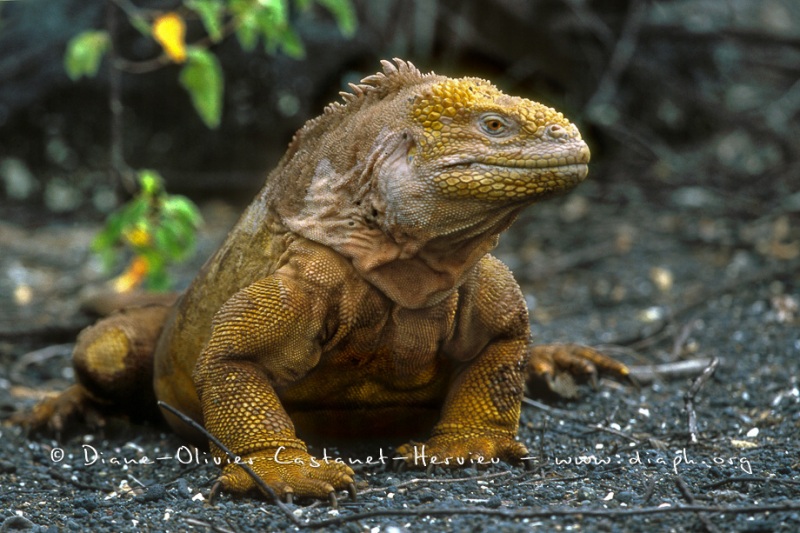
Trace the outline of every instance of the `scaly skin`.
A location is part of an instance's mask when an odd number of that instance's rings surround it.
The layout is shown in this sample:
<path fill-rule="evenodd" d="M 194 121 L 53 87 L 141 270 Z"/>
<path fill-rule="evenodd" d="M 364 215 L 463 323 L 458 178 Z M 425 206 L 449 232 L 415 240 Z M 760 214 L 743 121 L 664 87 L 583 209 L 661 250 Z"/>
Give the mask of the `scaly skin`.
<path fill-rule="evenodd" d="M 158 339 L 154 355 L 155 395 L 201 422 L 231 451 L 252 462 L 252 467 L 279 495 L 323 498 L 353 483 L 353 470 L 339 463 L 316 465 L 295 430 L 306 436 L 431 436 L 425 443 L 425 456 L 453 461 L 478 457 L 516 462 L 528 452 L 515 440 L 526 373 L 550 380 L 563 368 L 589 375 L 597 368 L 625 376 L 625 367 L 589 349 L 569 347 L 529 349 L 528 315 L 521 292 L 507 268 L 488 254 L 520 210 L 534 202 L 573 187 L 585 178 L 590 154 L 577 129 L 558 112 L 530 100 L 507 96 L 484 80 L 423 75 L 408 62 L 383 62 L 384 72 L 370 76 L 300 130 L 263 189 L 163 323 L 140 333 L 100 322 L 91 339 L 107 338 L 111 354 L 97 371 L 129 363 L 119 351 L 121 330 L 133 341 L 139 334 L 152 345 Z M 240 494 L 257 486 L 239 466 L 228 464 L 218 482 L 223 489 Z M 76 346 L 76 365 L 97 357 L 97 340 Z M 34 425 L 59 412 L 57 399 L 34 415 Z M 419 449 L 408 443 L 397 450 L 411 467 Z M 68 414 L 92 395 L 70 391 Z M 176 432 L 196 438 L 179 420 L 164 414 Z M 91 389 L 92 376 L 83 372 L 80 388 Z"/>

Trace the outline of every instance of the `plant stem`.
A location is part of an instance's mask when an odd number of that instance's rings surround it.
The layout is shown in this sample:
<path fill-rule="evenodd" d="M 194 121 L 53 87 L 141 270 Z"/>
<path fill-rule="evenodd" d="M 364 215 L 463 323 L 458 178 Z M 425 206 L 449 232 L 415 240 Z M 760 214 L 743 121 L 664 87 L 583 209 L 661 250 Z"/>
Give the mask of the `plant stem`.
<path fill-rule="evenodd" d="M 123 108 L 121 97 L 122 72 L 117 65 L 119 58 L 114 41 L 117 33 L 119 18 L 119 8 L 112 2 L 108 2 L 106 13 L 106 24 L 109 36 L 109 98 L 108 102 L 110 113 L 110 174 L 119 188 L 131 195 L 137 189 L 131 172 L 124 158 L 123 123 Z"/>

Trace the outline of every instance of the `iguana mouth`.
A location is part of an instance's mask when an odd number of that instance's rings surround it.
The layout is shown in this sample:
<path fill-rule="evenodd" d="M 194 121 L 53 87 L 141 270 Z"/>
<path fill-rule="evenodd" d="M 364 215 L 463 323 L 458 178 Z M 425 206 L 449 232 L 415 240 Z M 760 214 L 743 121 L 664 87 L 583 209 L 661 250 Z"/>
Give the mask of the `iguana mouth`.
<path fill-rule="evenodd" d="M 579 169 L 588 165 L 590 158 L 590 152 L 587 145 L 582 142 L 578 145 L 544 157 L 537 157 L 533 155 L 516 153 L 512 156 L 505 157 L 501 154 L 467 159 L 448 166 L 455 168 L 485 167 L 515 169 L 564 169 L 571 167 Z"/>
<path fill-rule="evenodd" d="M 560 159 L 555 161 L 547 160 L 494 161 L 490 159 L 480 160 L 475 160 L 447 165 L 446 169 L 463 170 L 500 170 L 505 169 L 511 171 L 516 171 L 528 169 L 543 170 L 556 170 L 565 173 L 571 170 L 577 171 L 581 171 L 588 168 L 588 163 L 575 161 L 575 158 L 571 158 Z"/>

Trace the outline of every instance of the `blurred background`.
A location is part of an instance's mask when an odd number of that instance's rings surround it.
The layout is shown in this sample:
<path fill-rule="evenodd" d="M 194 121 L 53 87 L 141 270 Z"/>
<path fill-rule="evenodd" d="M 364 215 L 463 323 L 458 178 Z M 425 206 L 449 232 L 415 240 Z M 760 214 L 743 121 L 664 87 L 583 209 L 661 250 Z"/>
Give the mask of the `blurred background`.
<path fill-rule="evenodd" d="M 351 0 L 357 24 L 353 35 L 343 36 L 330 12 L 318 4 L 303 13 L 288 1 L 289 17 L 306 49 L 302 60 L 258 47 L 246 52 L 233 35 L 210 47 L 221 64 L 225 82 L 221 122 L 215 130 L 204 126 L 178 80 L 181 65 L 167 62 L 136 72 L 136 65 L 160 56 L 159 44 L 135 30 L 122 11 L 133 6 L 146 15 L 182 8 L 181 1 L 20 0 L 0 2 L 0 201 L 1 217 L 35 225 L 45 213 L 69 217 L 101 217 L 126 199 L 110 172 L 109 59 L 105 58 L 96 76 L 71 81 L 64 68 L 66 43 L 83 30 L 107 28 L 110 10 L 120 11 L 112 40 L 118 55 L 131 64 L 120 72 L 124 161 L 133 168 L 158 168 L 170 189 L 197 198 L 212 197 L 244 202 L 258 189 L 295 131 L 350 83 L 378 70 L 380 58 L 403 57 L 423 69 L 450 75 L 474 75 L 490 79 L 507 92 L 538 100 L 558 108 L 579 124 L 593 151 L 592 179 L 629 184 L 636 192 L 687 203 L 724 202 L 749 217 L 777 208 L 798 188 L 800 135 L 800 3 L 790 0 L 597 0 Z M 197 17 L 187 16 L 187 42 L 206 34 Z"/>
<path fill-rule="evenodd" d="M 379 59 L 402 57 L 425 71 L 488 78 L 506 92 L 538 100 L 560 110 L 579 125 L 593 152 L 589 181 L 555 208 L 544 205 L 514 228 L 497 254 L 510 264 L 526 289 L 556 272 L 608 253 L 627 252 L 633 240 L 650 246 L 653 257 L 666 257 L 655 244 L 666 234 L 678 235 L 672 251 L 697 255 L 695 246 L 704 246 L 705 278 L 691 262 L 676 258 L 699 287 L 719 276 L 716 267 L 735 273 L 800 256 L 800 2 L 793 0 L 318 0 L 225 0 L 224 5 L 244 13 L 261 5 L 281 10 L 285 40 L 266 46 L 261 38 L 248 50 L 230 15 L 222 18 L 222 38 L 210 41 L 200 8 L 223 4 L 218 0 L 15 0 L 0 2 L 0 244 L 5 252 L 0 264 L 0 332 L 15 341 L 34 333 L 41 339 L 70 339 L 76 330 L 74 298 L 85 285 L 104 279 L 88 248 L 107 216 L 137 192 L 125 169 L 156 169 L 169 192 L 186 195 L 201 206 L 205 220 L 196 261 L 204 260 L 257 190 L 297 129 L 352 83 L 380 69 Z M 224 87 L 217 126 L 208 127 L 184 88 L 184 65 L 171 60 L 150 32 L 158 16 L 177 12 L 185 23 L 185 42 L 202 44 L 217 59 Z M 590 289 L 589 301 L 620 302 L 636 293 L 646 300 L 679 273 L 673 269 L 665 280 L 648 271 L 652 264 L 629 255 L 618 268 L 641 268 L 642 284 L 617 271 L 611 283 Z M 95 75 L 70 79 L 64 62 L 69 42 L 85 31 L 104 31 L 111 37 Z M 552 265 L 545 253 L 556 244 L 577 255 Z M 178 275 L 179 287 L 190 279 L 197 262 Z M 657 220 L 651 234 L 634 235 L 648 220 Z M 586 227 L 608 226 L 593 236 Z"/>

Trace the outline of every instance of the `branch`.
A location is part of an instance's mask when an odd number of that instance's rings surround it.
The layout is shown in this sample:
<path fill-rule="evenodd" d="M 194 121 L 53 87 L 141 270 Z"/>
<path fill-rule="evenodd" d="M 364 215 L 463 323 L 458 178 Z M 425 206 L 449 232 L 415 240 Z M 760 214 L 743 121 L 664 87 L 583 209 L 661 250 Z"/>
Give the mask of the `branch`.
<path fill-rule="evenodd" d="M 494 516 L 512 520 L 531 518 L 577 517 L 590 517 L 619 518 L 635 516 L 695 513 L 753 514 L 760 513 L 791 512 L 800 511 L 800 500 L 783 504 L 767 505 L 752 505 L 737 507 L 691 505 L 668 507 L 647 507 L 635 509 L 626 508 L 614 509 L 558 508 L 522 509 L 515 510 L 475 507 L 448 509 L 441 508 L 419 509 L 386 509 L 361 513 L 314 522 L 304 523 L 303 527 L 313 529 L 340 525 L 344 523 L 385 516 L 411 516 L 415 517 L 469 515 L 474 514 L 486 516 Z"/>
<path fill-rule="evenodd" d="M 710 364 L 706 367 L 701 375 L 695 380 L 690 388 L 685 395 L 685 407 L 688 413 L 688 420 L 691 442 L 695 445 L 698 441 L 698 434 L 696 414 L 694 407 L 694 399 L 697 394 L 714 373 L 719 364 L 719 358 L 712 358 Z"/>
<path fill-rule="evenodd" d="M 245 463 L 239 462 L 238 464 L 254 481 L 263 492 L 267 494 L 293 524 L 302 528 L 302 523 L 280 499 L 273 489 L 265 482 Z M 209 432 L 200 424 L 168 404 L 162 401 L 158 401 L 158 405 L 174 415 L 194 429 L 202 433 L 210 441 L 227 455 L 231 460 L 236 461 L 237 457 L 213 435 Z"/>

